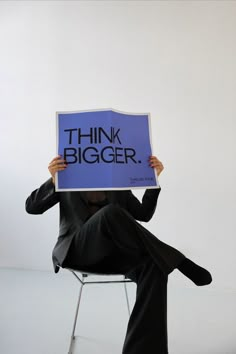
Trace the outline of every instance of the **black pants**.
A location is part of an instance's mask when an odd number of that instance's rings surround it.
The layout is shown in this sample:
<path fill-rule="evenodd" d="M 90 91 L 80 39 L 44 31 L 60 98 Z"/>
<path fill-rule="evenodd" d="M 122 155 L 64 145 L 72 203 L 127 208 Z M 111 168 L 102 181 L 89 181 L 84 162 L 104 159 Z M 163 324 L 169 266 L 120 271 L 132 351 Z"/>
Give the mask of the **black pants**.
<path fill-rule="evenodd" d="M 108 205 L 100 210 L 87 221 L 73 241 L 63 266 L 67 266 L 76 269 L 114 274 L 123 274 L 127 276 L 137 283 L 137 294 L 135 304 L 129 320 L 126 336 L 122 353 L 127 354 L 168 354 L 167 333 L 167 286 L 168 274 L 183 260 L 185 256 L 175 249 L 159 240 L 141 225 L 134 220 L 132 216 L 123 209 L 114 205 Z"/>

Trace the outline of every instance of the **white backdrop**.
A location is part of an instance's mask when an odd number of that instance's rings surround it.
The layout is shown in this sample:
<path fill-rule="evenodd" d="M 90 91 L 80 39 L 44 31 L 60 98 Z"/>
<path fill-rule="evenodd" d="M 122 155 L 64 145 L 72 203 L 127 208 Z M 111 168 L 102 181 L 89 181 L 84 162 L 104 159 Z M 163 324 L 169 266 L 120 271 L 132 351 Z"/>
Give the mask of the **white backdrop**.
<path fill-rule="evenodd" d="M 154 152 L 163 162 L 166 168 L 160 178 L 162 189 L 156 214 L 148 226 L 160 239 L 178 248 L 191 258 L 209 268 L 214 278 L 213 287 L 236 288 L 235 228 L 236 224 L 235 205 L 235 159 L 236 73 L 236 3 L 229 1 L 86 1 L 19 1 L 0 1 L 0 59 L 1 167 L 1 212 L 0 267 L 52 270 L 51 251 L 56 241 L 58 230 L 58 206 L 41 216 L 27 215 L 24 209 L 25 200 L 29 194 L 49 177 L 47 166 L 55 154 L 55 111 L 78 110 L 112 107 L 126 112 L 151 112 Z M 176 272 L 175 281 L 185 283 L 185 278 Z"/>

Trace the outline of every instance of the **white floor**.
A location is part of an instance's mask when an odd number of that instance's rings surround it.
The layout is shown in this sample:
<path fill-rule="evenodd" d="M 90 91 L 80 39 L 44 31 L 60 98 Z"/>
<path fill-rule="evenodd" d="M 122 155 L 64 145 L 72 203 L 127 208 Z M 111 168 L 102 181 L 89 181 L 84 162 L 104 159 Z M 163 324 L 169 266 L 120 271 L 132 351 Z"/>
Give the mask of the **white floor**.
<path fill-rule="evenodd" d="M 78 284 L 75 278 L 65 270 L 56 275 L 52 272 L 0 269 L 0 354 L 67 354 L 75 307 L 78 291 Z M 236 293 L 232 291 L 218 290 L 210 287 L 178 286 L 169 279 L 168 296 L 168 316 L 169 354 L 236 354 L 236 325 L 235 321 L 236 305 Z M 112 285 L 88 285 L 83 294 L 77 330 L 80 335 L 75 343 L 74 354 L 121 354 L 128 318 L 123 285 L 118 284 Z M 134 284 L 129 284 L 129 294 L 133 305 L 136 288 Z"/>

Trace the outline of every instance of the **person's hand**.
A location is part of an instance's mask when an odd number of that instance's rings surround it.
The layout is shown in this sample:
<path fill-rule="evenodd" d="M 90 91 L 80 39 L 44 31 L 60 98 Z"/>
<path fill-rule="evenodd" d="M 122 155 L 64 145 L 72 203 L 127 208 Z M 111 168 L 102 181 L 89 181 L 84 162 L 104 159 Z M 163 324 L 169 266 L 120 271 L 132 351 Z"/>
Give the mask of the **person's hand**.
<path fill-rule="evenodd" d="M 48 168 L 49 171 L 52 177 L 52 181 L 55 185 L 55 174 L 59 171 L 64 171 L 67 166 L 66 161 L 59 155 L 56 157 L 49 163 Z"/>
<path fill-rule="evenodd" d="M 155 156 L 150 156 L 149 161 L 149 165 L 156 170 L 157 175 L 159 176 L 162 171 L 163 171 L 164 167 L 161 161 Z"/>

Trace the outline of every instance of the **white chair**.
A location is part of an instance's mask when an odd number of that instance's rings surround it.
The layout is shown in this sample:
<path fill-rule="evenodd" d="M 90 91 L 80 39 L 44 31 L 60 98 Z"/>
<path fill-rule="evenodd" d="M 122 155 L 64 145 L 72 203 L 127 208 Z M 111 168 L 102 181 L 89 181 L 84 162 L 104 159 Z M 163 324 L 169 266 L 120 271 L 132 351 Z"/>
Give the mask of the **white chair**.
<path fill-rule="evenodd" d="M 75 270 L 68 268 L 62 268 L 71 272 L 78 281 L 79 281 L 80 285 L 79 292 L 76 309 L 72 332 L 70 342 L 68 354 L 73 354 L 73 349 L 74 343 L 76 336 L 75 337 L 75 332 L 78 316 L 79 309 L 82 293 L 82 291 L 84 286 L 90 284 L 107 284 L 122 283 L 124 284 L 124 288 L 127 306 L 129 317 L 130 315 L 130 307 L 127 289 L 126 283 L 131 282 L 133 281 L 131 280 L 126 278 L 122 275 L 123 276 L 123 280 L 115 280 L 114 277 L 118 275 L 111 274 L 89 273 L 89 272 L 81 270 Z M 111 280 L 103 280 L 91 281 L 86 279 L 90 276 L 106 276 L 113 277 L 113 279 Z"/>

